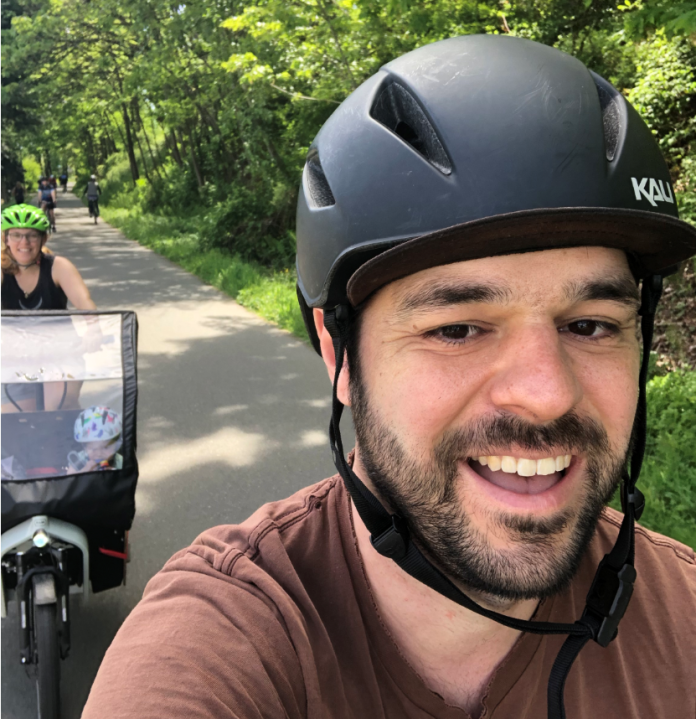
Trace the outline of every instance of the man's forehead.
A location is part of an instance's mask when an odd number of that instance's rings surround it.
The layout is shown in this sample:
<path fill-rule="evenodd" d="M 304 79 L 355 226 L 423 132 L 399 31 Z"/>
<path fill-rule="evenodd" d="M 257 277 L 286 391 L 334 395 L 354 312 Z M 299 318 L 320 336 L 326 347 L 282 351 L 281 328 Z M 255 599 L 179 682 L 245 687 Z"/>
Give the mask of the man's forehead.
<path fill-rule="evenodd" d="M 608 300 L 637 306 L 639 300 L 638 289 L 623 251 L 598 247 L 583 247 L 541 251 L 484 258 L 460 262 L 427 269 L 394 282 L 384 288 L 392 309 L 402 315 L 418 310 L 458 304 L 478 302 L 501 304 L 522 301 L 531 303 L 564 301 L 571 303 L 592 300 Z"/>

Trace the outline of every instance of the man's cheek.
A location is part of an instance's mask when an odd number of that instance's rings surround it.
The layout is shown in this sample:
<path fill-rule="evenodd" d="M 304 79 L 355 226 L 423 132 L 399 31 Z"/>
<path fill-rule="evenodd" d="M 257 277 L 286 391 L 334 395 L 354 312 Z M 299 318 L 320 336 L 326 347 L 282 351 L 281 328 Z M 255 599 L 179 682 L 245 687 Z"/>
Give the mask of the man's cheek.
<path fill-rule="evenodd" d="M 625 452 L 628 447 L 636 415 L 638 398 L 637 381 L 635 385 L 625 382 L 625 375 L 621 377 L 607 378 L 603 388 L 598 388 L 596 404 L 599 406 L 601 421 L 608 434 L 613 451 L 617 453 Z"/>
<path fill-rule="evenodd" d="M 437 441 L 445 431 L 461 423 L 476 394 L 476 385 L 480 383 L 476 369 L 470 371 L 462 369 L 459 365 L 445 366 L 436 363 L 428 365 L 414 365 L 405 370 L 382 374 L 383 381 L 377 384 L 376 400 L 388 419 L 390 426 L 413 441 L 421 438 L 430 442 Z"/>

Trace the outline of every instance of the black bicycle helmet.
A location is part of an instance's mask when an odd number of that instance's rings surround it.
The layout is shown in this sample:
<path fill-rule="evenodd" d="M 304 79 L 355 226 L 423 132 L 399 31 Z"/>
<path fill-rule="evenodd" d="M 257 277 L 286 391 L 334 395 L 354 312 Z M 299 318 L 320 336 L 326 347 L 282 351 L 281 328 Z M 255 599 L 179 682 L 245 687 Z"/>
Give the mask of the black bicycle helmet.
<path fill-rule="evenodd" d="M 580 61 L 554 48 L 511 36 L 471 35 L 430 44 L 390 62 L 353 92 L 325 123 L 312 144 L 304 169 L 297 211 L 297 268 L 300 299 L 311 337 L 315 335 L 308 308 L 332 307 L 348 300 L 354 307 L 382 285 L 421 269 L 466 259 L 553 247 L 601 245 L 627 250 L 637 277 L 662 273 L 696 252 L 696 229 L 679 220 L 668 169 L 653 135 L 629 103 L 611 84 L 585 67 Z"/>
<path fill-rule="evenodd" d="M 563 696 L 565 681 L 576 656 L 590 638 L 605 647 L 614 639 L 632 593 L 634 579 L 634 522 L 641 514 L 645 501 L 636 486 L 645 447 L 645 393 L 654 317 L 664 275 L 696 252 L 696 229 L 679 220 L 669 173 L 653 135 L 632 107 L 608 82 L 562 51 L 516 37 L 472 35 L 443 41 L 418 49 L 388 64 L 351 94 L 328 120 L 312 143 L 304 169 L 297 213 L 298 297 L 313 345 L 320 352 L 311 308 L 323 308 L 325 325 L 333 340 L 336 364 L 330 434 L 334 462 L 370 535 L 373 547 L 423 583 L 468 609 L 520 631 L 568 635 L 550 673 L 548 689 L 548 719 L 565 719 Z M 625 515 L 614 549 L 600 562 L 581 617 L 573 624 L 516 620 L 477 605 L 427 560 L 410 536 L 406 520 L 388 512 L 351 469 L 345 458 L 339 427 L 343 408 L 336 391 L 349 333 L 351 312 L 375 291 L 390 282 L 426 268 L 480 257 L 590 244 L 625 250 L 636 279 L 642 279 L 642 317 L 643 351 L 630 471 L 624 474 L 621 494 Z"/>

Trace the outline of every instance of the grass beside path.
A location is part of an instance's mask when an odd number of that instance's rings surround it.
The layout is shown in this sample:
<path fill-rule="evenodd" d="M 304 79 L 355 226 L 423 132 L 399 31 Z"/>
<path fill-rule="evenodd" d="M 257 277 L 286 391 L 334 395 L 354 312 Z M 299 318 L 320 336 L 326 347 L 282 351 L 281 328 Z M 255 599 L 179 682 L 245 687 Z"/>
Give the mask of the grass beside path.
<path fill-rule="evenodd" d="M 308 342 L 308 338 L 296 297 L 296 276 L 294 270 L 287 270 L 272 272 L 219 249 L 201 249 L 193 227 L 187 228 L 182 219 L 134 213 L 130 210 L 102 207 L 100 212 L 105 220 L 122 231 L 128 238 L 132 239 L 175 262 L 207 283 L 226 293 L 242 305 L 255 312 L 265 319 Z"/>

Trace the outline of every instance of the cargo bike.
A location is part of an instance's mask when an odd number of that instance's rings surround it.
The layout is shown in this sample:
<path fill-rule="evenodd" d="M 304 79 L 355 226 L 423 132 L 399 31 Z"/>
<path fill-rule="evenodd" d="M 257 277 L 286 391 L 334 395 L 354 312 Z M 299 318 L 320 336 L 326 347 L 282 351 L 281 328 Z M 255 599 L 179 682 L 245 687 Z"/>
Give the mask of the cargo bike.
<path fill-rule="evenodd" d="M 137 362 L 137 318 L 132 311 L 2 311 L 2 337 L 1 492 L 2 496 L 1 607 L 3 620 L 7 617 L 7 601 L 18 601 L 19 659 L 36 678 L 39 717 L 43 719 L 60 719 L 60 660 L 67 658 L 70 649 L 71 597 L 79 593 L 83 604 L 93 594 L 125 583 L 129 530 L 133 521 L 138 470 L 136 455 Z"/>

